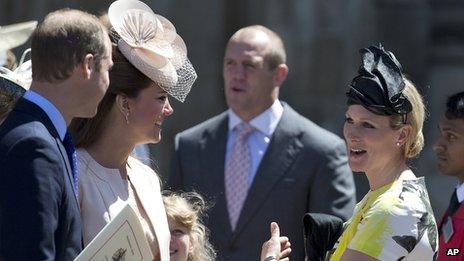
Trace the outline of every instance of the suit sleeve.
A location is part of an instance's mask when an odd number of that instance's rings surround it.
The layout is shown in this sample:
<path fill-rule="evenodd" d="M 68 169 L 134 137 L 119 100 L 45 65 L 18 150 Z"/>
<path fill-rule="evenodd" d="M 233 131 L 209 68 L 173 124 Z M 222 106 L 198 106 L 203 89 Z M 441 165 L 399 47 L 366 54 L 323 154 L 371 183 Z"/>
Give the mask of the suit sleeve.
<path fill-rule="evenodd" d="M 37 139 L 25 139 L 16 143 L 2 160 L 0 190 L 1 215 L 0 226 L 1 256 L 5 260 L 55 260 L 55 239 L 54 235 L 58 225 L 59 207 L 61 203 L 62 187 L 64 179 L 60 156 L 53 151 L 50 142 Z"/>
<path fill-rule="evenodd" d="M 175 136 L 174 147 L 174 153 L 171 160 L 171 169 L 167 184 L 167 188 L 173 191 L 182 190 L 183 188 L 183 172 L 181 162 L 180 147 L 179 149 L 180 138 L 179 134 Z"/>
<path fill-rule="evenodd" d="M 352 173 L 347 163 L 346 148 L 344 142 L 338 140 L 335 145 L 330 151 L 326 152 L 319 168 L 314 178 L 309 195 L 308 204 L 308 208 L 309 212 L 316 212 L 331 214 L 340 217 L 345 221 L 351 217 L 355 206 L 355 187 Z"/>

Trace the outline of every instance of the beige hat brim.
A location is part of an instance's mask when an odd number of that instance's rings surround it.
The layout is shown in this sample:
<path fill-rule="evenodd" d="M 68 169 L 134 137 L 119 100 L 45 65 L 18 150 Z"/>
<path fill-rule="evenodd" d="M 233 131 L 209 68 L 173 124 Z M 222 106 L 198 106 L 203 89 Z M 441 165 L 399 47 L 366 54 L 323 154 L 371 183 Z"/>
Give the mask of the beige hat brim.
<path fill-rule="evenodd" d="M 187 57 L 187 48 L 183 40 L 177 33 L 174 25 L 167 19 L 160 15 L 155 14 L 147 5 L 137 0 L 117 0 L 109 7 L 108 16 L 111 24 L 120 37 L 118 41 L 118 47 L 121 52 L 128 61 L 141 72 L 156 83 L 169 94 L 183 103 L 190 90 L 192 85 L 197 77 L 196 72 Z"/>
<path fill-rule="evenodd" d="M 37 21 L 30 21 L 4 26 L 0 27 L 0 51 L 8 50 L 14 48 L 23 44 L 28 40 L 30 36 L 37 26 Z"/>
<path fill-rule="evenodd" d="M 176 85 L 178 79 L 175 67 L 172 64 L 169 60 L 147 49 L 141 48 L 135 48 L 131 46 L 124 41 L 120 42 L 118 46 L 121 52 L 131 63 L 135 67 L 152 80 L 157 83 L 165 83 L 167 86 Z"/>
<path fill-rule="evenodd" d="M 149 6 L 142 2 L 137 0 L 125 0 L 123 1 L 116 1 L 111 4 L 108 10 L 108 17 L 114 29 L 119 33 L 121 33 L 117 30 L 120 30 L 123 20 L 124 14 L 129 10 L 134 9 L 143 10 L 151 13 L 154 14 L 154 13 Z"/>

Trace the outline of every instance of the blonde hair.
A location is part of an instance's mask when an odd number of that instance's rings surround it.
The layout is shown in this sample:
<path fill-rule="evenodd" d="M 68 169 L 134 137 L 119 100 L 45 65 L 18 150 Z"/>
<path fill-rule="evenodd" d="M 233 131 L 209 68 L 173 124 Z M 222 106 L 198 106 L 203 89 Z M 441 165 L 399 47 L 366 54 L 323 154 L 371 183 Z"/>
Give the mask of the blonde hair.
<path fill-rule="evenodd" d="M 405 87 L 403 93 L 412 105 L 412 111 L 406 115 L 406 124 L 410 125 L 412 128 L 411 132 L 403 146 L 403 155 L 405 159 L 410 159 L 416 157 L 420 153 L 423 148 L 424 144 L 424 138 L 422 130 L 425 117 L 425 107 L 422 97 L 413 83 L 408 79 L 404 77 Z M 393 128 L 400 127 L 403 123 L 403 115 L 396 115 L 391 117 L 390 124 Z"/>
<path fill-rule="evenodd" d="M 209 231 L 207 229 L 201 222 L 201 216 L 206 209 L 205 201 L 197 192 L 179 193 L 170 192 L 169 194 L 163 196 L 163 199 L 167 216 L 186 228 L 193 248 L 193 251 L 188 254 L 188 261 L 213 261 L 216 257 L 216 253 L 208 238 Z"/>

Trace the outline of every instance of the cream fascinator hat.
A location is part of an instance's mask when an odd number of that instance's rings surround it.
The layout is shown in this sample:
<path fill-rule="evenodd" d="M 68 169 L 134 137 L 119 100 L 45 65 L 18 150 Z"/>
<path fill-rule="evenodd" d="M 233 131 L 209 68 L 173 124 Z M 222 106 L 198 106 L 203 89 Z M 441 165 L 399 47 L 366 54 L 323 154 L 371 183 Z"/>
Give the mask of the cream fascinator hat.
<path fill-rule="evenodd" d="M 173 97 L 183 103 L 192 86 L 197 77 L 196 73 L 187 56 L 187 49 L 185 44 L 181 37 L 177 34 L 174 25 L 168 20 L 162 16 L 155 14 L 148 5 L 138 0 L 117 0 L 110 5 L 108 12 L 108 17 L 113 28 L 119 35 L 117 42 L 118 47 L 122 54 L 128 59 L 131 64 L 160 86 L 164 90 Z"/>
<path fill-rule="evenodd" d="M 0 67 L 0 107 L 11 105 L 15 101 L 21 97 L 29 88 L 31 84 L 32 80 L 32 65 L 30 60 L 24 61 L 25 57 L 30 51 L 30 49 L 27 49 L 22 56 L 19 65 L 16 69 L 12 71 L 4 67 Z"/>
<path fill-rule="evenodd" d="M 0 78 L 8 80 L 10 82 L 23 88 L 19 91 L 24 92 L 29 89 L 32 81 L 32 65 L 31 60 L 25 60 L 26 56 L 30 54 L 31 48 L 25 50 L 21 58 L 18 66 L 15 70 L 10 70 L 5 67 L 0 67 Z"/>
<path fill-rule="evenodd" d="M 10 49 L 14 48 L 25 43 L 28 39 L 34 30 L 37 26 L 37 21 L 30 21 L 4 26 L 0 26 L 0 65 L 5 64 L 7 57 L 6 51 Z"/>

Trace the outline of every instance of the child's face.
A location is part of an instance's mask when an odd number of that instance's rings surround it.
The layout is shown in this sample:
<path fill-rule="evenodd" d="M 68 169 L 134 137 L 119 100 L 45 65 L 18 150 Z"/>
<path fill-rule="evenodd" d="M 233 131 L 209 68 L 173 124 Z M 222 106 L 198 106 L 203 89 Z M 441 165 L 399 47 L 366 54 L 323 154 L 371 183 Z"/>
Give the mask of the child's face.
<path fill-rule="evenodd" d="M 180 224 L 176 221 L 168 217 L 169 228 L 171 233 L 170 248 L 170 261 L 187 261 L 189 252 L 191 251 L 192 247 L 190 243 L 190 239 L 188 229 Z"/>

